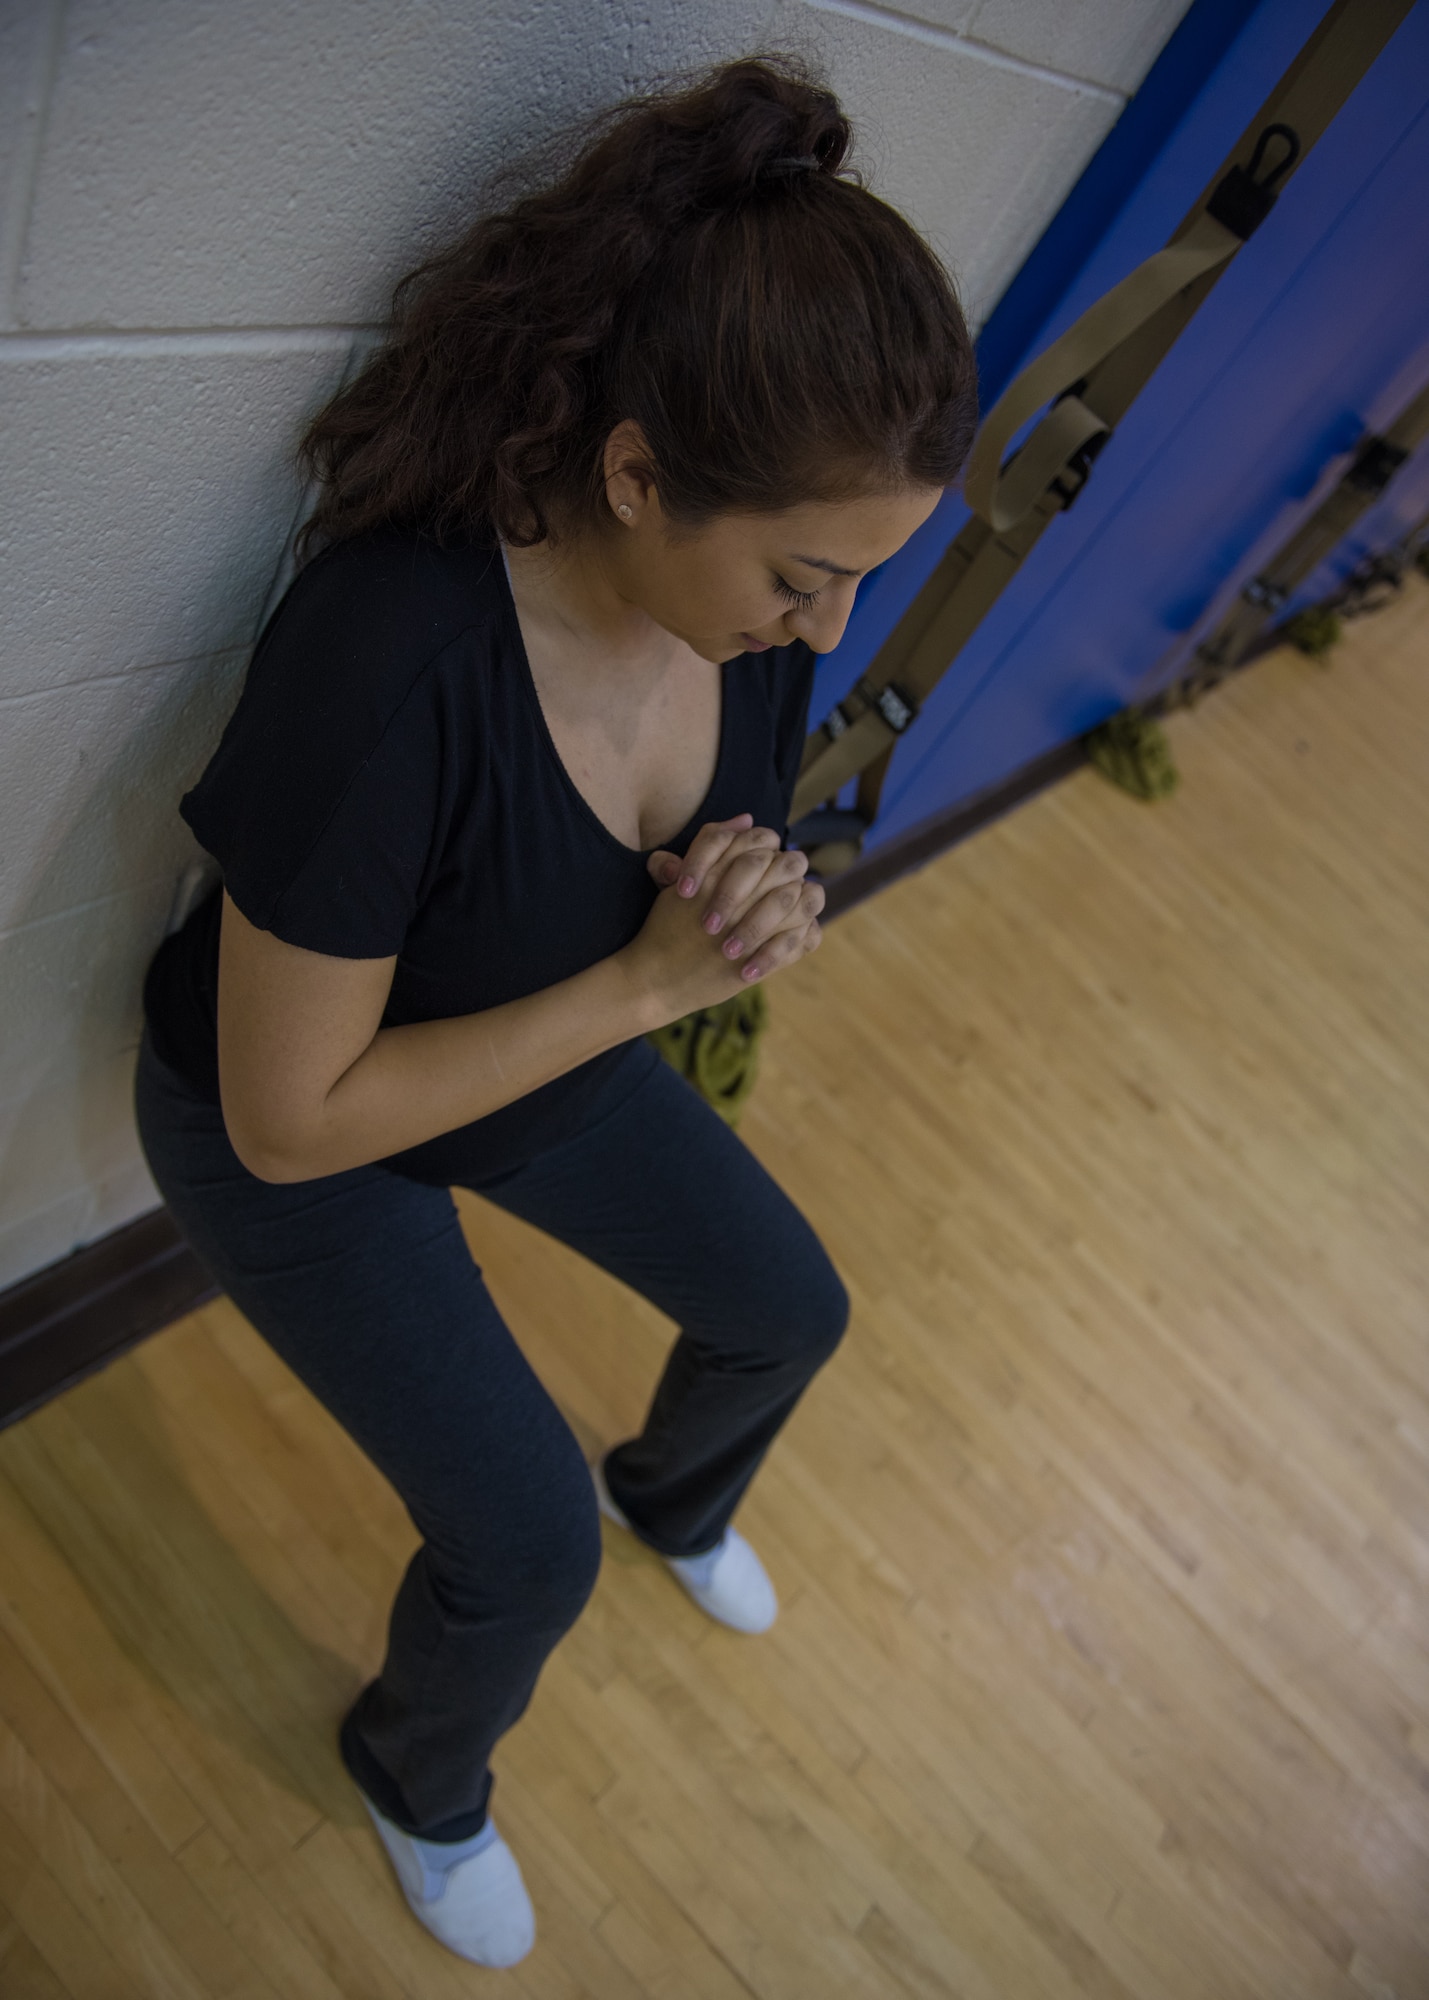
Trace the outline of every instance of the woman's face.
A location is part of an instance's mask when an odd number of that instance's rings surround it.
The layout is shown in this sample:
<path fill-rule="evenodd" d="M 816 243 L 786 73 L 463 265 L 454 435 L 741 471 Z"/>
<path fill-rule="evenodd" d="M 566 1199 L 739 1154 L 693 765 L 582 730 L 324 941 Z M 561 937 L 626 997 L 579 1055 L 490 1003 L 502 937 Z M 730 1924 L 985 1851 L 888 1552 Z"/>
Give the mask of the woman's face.
<path fill-rule="evenodd" d="M 608 573 L 618 592 L 702 657 L 715 662 L 803 639 L 817 653 L 831 652 L 843 635 L 861 576 L 893 555 L 930 516 L 942 495 L 941 487 L 919 487 L 836 502 L 813 502 L 772 514 L 730 514 L 695 529 L 672 531 L 652 484 L 622 470 L 607 481 L 613 529 L 604 539 Z"/>

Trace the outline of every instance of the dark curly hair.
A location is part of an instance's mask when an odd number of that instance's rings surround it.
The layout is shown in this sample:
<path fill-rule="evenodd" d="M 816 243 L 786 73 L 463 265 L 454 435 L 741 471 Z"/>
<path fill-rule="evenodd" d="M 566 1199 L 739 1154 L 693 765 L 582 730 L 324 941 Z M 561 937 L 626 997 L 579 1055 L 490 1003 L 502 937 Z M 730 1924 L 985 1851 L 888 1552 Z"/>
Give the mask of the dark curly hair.
<path fill-rule="evenodd" d="M 845 170 L 851 128 L 836 98 L 795 58 L 770 54 L 727 63 L 686 85 L 637 96 L 600 117 L 555 183 L 477 221 L 461 239 L 400 283 L 387 341 L 312 422 L 300 445 L 300 464 L 321 486 L 301 551 L 384 524 L 412 524 L 440 538 L 493 528 L 513 545 L 530 545 L 600 519 L 605 441 L 623 419 L 641 425 L 663 511 L 678 524 L 897 487 L 950 485 L 968 452 L 976 417 L 976 374 L 969 335 L 947 271 L 907 221 Z"/>

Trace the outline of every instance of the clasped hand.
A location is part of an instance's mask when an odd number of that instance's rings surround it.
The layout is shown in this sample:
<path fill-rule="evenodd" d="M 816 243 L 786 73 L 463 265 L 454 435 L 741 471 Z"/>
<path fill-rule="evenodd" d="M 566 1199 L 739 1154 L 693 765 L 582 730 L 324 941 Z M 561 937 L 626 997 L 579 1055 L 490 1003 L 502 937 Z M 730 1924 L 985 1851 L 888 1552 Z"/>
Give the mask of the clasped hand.
<path fill-rule="evenodd" d="M 745 986 L 791 964 L 818 948 L 822 936 L 817 919 L 825 904 L 822 886 L 806 881 L 807 857 L 799 851 L 781 849 L 775 830 L 754 826 L 751 814 L 702 826 L 683 859 L 662 849 L 649 856 L 649 871 L 662 890 L 631 950 L 673 1019 L 733 996 Z"/>

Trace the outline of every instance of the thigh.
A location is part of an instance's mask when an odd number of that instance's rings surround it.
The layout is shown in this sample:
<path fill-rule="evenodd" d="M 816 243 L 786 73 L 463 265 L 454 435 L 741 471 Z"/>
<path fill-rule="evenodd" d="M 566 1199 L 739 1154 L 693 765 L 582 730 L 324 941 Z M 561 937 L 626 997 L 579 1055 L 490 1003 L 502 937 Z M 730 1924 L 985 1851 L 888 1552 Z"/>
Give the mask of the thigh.
<path fill-rule="evenodd" d="M 707 1338 L 728 1355 L 746 1349 L 752 1359 L 767 1360 L 773 1352 L 833 1348 L 847 1320 L 847 1295 L 810 1223 L 728 1125 L 666 1062 L 657 1058 L 637 1087 L 579 1136 L 475 1191 L 577 1250 L 651 1300 L 697 1340 Z"/>
<path fill-rule="evenodd" d="M 154 1058 L 145 1042 L 136 1083 L 136 1112 L 150 1169 L 186 1237 L 239 1309 L 395 1485 L 428 1540 L 460 1542 L 501 1519 L 501 1548 L 513 1563 L 545 1563 L 559 1506 L 588 1507 L 591 1487 L 578 1444 L 501 1319 L 465 1242 L 451 1195 L 372 1166 L 296 1184 L 268 1184 L 250 1173 L 232 1151 L 219 1109 L 194 1096 Z"/>

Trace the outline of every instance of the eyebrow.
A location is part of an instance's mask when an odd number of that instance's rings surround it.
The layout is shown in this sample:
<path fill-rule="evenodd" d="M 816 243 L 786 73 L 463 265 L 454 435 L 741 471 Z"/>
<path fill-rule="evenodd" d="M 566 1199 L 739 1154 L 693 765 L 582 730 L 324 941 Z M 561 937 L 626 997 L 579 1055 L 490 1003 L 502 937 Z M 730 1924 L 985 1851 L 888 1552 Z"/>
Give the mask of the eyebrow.
<path fill-rule="evenodd" d="M 824 570 L 834 575 L 853 577 L 863 576 L 864 572 L 839 565 L 825 559 L 815 558 L 800 554 L 791 554 L 788 560 Z"/>

